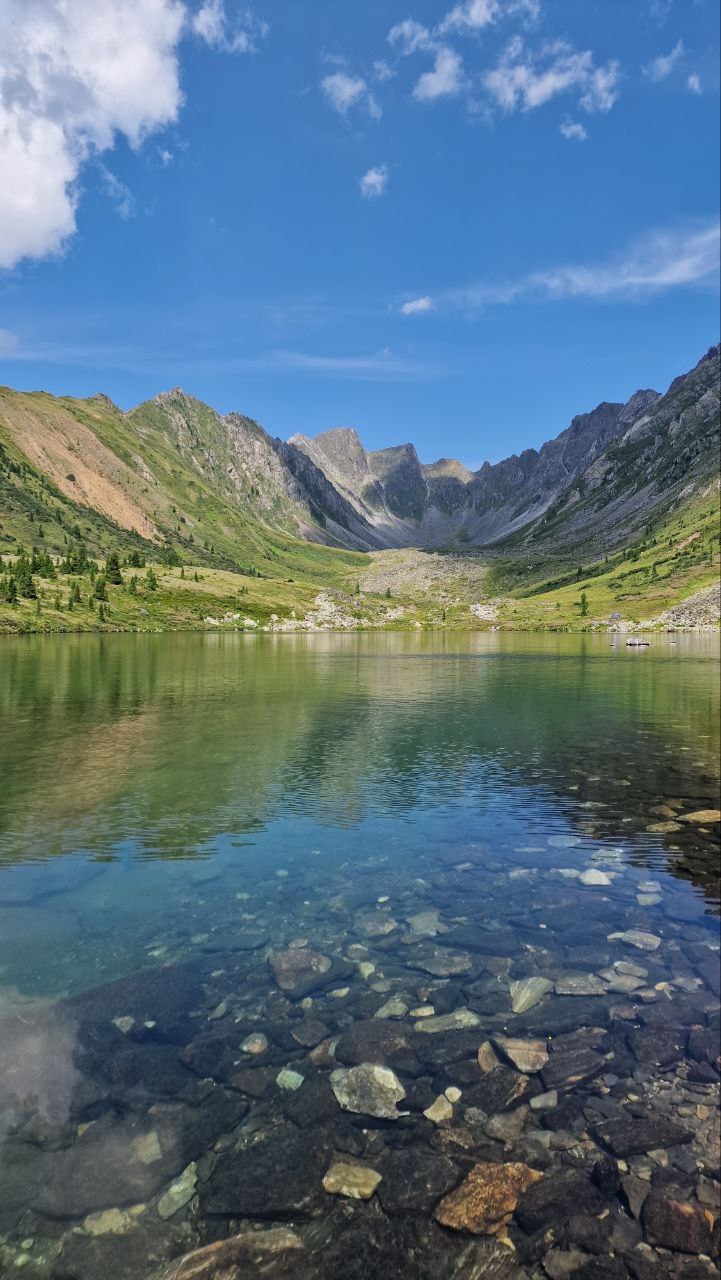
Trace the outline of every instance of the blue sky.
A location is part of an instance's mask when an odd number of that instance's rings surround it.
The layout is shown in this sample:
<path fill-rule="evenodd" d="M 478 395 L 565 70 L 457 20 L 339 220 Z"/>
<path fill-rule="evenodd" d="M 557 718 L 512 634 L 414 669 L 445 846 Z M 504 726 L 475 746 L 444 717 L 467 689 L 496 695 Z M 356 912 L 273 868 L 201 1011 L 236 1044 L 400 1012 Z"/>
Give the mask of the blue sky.
<path fill-rule="evenodd" d="M 218 408 L 246 411 L 277 436 L 354 425 L 370 448 L 413 439 L 422 458 L 456 455 L 474 467 L 544 441 L 602 399 L 625 399 L 639 386 L 664 387 L 718 339 L 718 5 L 702 0 L 258 0 L 252 10 L 227 0 L 69 0 L 5 0 L 0 24 L 0 382 L 84 396 L 102 389 L 125 409 L 177 383 Z"/>

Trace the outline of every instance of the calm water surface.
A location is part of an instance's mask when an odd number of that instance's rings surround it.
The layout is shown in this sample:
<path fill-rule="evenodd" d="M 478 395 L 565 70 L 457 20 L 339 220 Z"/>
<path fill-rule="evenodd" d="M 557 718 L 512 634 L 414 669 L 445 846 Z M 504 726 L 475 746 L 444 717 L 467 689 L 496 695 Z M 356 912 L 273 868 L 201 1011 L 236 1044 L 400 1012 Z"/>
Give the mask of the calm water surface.
<path fill-rule="evenodd" d="M 719 805 L 719 651 L 716 637 L 653 637 L 650 650 L 633 651 L 610 636 L 130 636 L 3 639 L 0 643 L 0 1241 L 0 1275 L 143 1280 L 183 1251 L 245 1228 L 281 1224 L 298 1235 L 294 1277 L 358 1275 L 343 1251 L 370 1248 L 387 1274 L 475 1276 L 489 1270 L 496 1239 L 436 1225 L 433 1210 L 477 1161 L 522 1160 L 549 1175 L 590 1176 L 595 1158 L 647 1163 L 649 1147 L 623 1155 L 588 1126 L 617 1118 L 633 1087 L 649 1115 L 677 1123 L 685 1106 L 708 1106 L 717 1078 L 713 1052 L 689 1053 L 689 1027 L 713 1035 L 718 1006 L 718 825 L 684 818 Z M 399 1121 L 342 1109 L 330 1086 L 330 1071 L 364 1062 L 390 1065 L 407 1093 Z M 665 1143 L 677 1197 L 701 1204 L 698 1180 L 719 1177 L 706 1135 Z M 383 1178 L 368 1202 L 328 1194 L 321 1179 L 335 1159 L 372 1166 Z M 521 1074 L 501 1045 L 504 1034 L 546 1041 L 552 1069 Z M 616 1186 L 611 1195 L 613 1229 L 654 1242 Z M 330 960 L 315 977 L 285 962 L 287 944 Z M 541 977 L 548 981 L 532 1008 L 515 1010 L 514 982 Z M 448 1086 L 462 1091 L 441 1126 L 422 1114 Z M 476 1060 L 479 1044 L 496 1039 L 492 1089 Z M 518 1265 L 535 1274 L 523 1251 L 533 1224 L 514 1220 Z M 457 1015 L 449 1028 L 422 1034 L 424 1016 Z M 554 1087 L 559 1097 L 547 1109 L 528 1104 Z M 631 930 L 652 938 L 642 945 L 614 936 Z M 586 1054 L 576 1073 L 561 1060 L 570 1053 Z M 268 1042 L 258 1054 L 242 1046 L 258 1034 Z M 287 1160 L 296 1173 L 279 1185 L 278 1168 Z"/>

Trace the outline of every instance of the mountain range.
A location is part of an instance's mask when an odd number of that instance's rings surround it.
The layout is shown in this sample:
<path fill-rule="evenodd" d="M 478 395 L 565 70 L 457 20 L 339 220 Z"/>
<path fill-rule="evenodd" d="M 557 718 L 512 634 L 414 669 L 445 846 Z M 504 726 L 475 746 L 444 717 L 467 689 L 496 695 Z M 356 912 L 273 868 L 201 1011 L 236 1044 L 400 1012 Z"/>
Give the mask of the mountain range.
<path fill-rule="evenodd" d="M 475 548 L 585 548 L 599 554 L 630 541 L 647 523 L 713 483 L 718 470 L 719 346 L 711 347 L 691 371 L 675 379 L 665 393 L 638 389 L 626 403 L 604 402 L 577 417 L 549 443 L 473 471 L 451 458 L 422 464 L 411 442 L 369 452 L 354 429 L 343 427 L 280 441 L 241 413 L 221 414 L 177 387 L 125 413 L 102 394 L 84 400 L 0 388 L 0 549 L 36 542 L 39 527 L 47 549 L 61 551 L 71 537 L 81 536 L 101 554 L 111 544 L 173 548 L 179 557 L 230 568 L 247 566 L 252 557 L 272 555 L 280 537 L 361 552 L 408 547 L 471 551 Z"/>

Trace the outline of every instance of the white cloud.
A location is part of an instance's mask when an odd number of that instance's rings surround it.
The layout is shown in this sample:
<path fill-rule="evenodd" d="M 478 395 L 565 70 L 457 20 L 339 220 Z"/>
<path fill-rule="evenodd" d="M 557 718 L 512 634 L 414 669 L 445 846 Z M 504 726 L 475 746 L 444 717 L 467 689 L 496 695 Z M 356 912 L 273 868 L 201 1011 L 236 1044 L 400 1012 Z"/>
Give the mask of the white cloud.
<path fill-rule="evenodd" d="M 455 5 L 440 23 L 438 29 L 441 34 L 452 30 L 461 33 L 475 32 L 498 21 L 501 17 L 521 14 L 532 20 L 538 19 L 541 7 L 539 0 L 464 0 Z"/>
<path fill-rule="evenodd" d="M 703 91 L 701 81 L 699 75 L 694 72 L 687 77 L 687 87 L 689 91 L 697 95 L 701 95 Z"/>
<path fill-rule="evenodd" d="M 338 113 L 345 116 L 350 108 L 357 105 L 363 105 L 373 119 L 379 119 L 382 113 L 380 107 L 369 90 L 365 79 L 359 76 L 354 76 L 344 71 L 339 71 L 325 77 L 321 82 L 321 88 L 329 102 Z"/>
<path fill-rule="evenodd" d="M 374 79 L 381 83 L 393 78 L 396 73 L 386 60 L 381 59 L 375 61 L 373 65 L 373 73 Z"/>
<path fill-rule="evenodd" d="M 254 51 L 258 40 L 264 38 L 268 32 L 268 25 L 259 19 L 247 8 L 240 11 L 234 22 L 229 21 L 225 8 L 224 0 L 204 0 L 200 9 L 191 17 L 191 27 L 194 34 L 203 40 L 213 49 L 218 51 L 244 53 Z"/>
<path fill-rule="evenodd" d="M 407 56 L 419 51 L 426 51 L 435 47 L 435 43 L 430 30 L 423 25 L 412 19 L 407 19 L 395 25 L 389 32 L 387 39 L 390 44 L 398 48 L 402 55 Z"/>
<path fill-rule="evenodd" d="M 138 147 L 148 135 L 176 121 L 182 103 L 177 47 L 190 22 L 186 5 L 179 0 L 35 0 L 2 0 L 0 7 L 0 267 L 10 268 L 25 258 L 40 258 L 62 251 L 75 230 L 80 175 L 87 159 L 112 149 L 119 134 L 133 147 Z M 194 25 L 208 5 L 204 5 L 192 21 Z"/>
<path fill-rule="evenodd" d="M 560 131 L 564 138 L 568 140 L 585 141 L 588 137 L 588 133 L 583 124 L 569 120 L 561 123 L 560 127 Z"/>
<path fill-rule="evenodd" d="M 135 199 L 129 188 L 109 170 L 105 166 L 101 166 L 101 172 L 105 191 L 113 202 L 120 217 L 126 220 L 135 213 Z"/>
<path fill-rule="evenodd" d="M 162 166 L 167 167 L 173 162 L 174 156 L 172 152 L 165 148 L 158 148 L 158 156 Z"/>
<path fill-rule="evenodd" d="M 7 329 L 0 329 L 0 357 L 13 357 L 17 352 L 19 348 L 19 341 L 16 335 Z"/>
<path fill-rule="evenodd" d="M 591 50 L 579 51 L 562 39 L 542 46 L 538 53 L 527 52 L 520 37 L 516 36 L 508 44 L 496 68 L 485 73 L 483 80 L 486 89 L 502 110 L 509 112 L 519 109 L 526 111 L 538 108 L 561 93 L 577 93 L 579 106 L 588 112 L 609 111 L 617 99 L 618 63 L 612 62 L 600 67 L 595 66 Z"/>
<path fill-rule="evenodd" d="M 576 298 L 599 300 L 631 299 L 661 293 L 678 287 L 700 287 L 716 281 L 719 269 L 719 239 L 721 227 L 718 221 L 683 231 L 655 231 L 648 233 L 623 253 L 605 262 L 588 265 L 563 265 L 549 270 L 534 272 L 515 280 L 496 282 L 480 282 L 440 294 L 436 302 L 473 312 L 485 306 L 508 304 L 525 300 L 558 300 Z"/>
<path fill-rule="evenodd" d="M 435 305 L 431 297 L 426 295 L 408 301 L 402 304 L 400 308 L 400 313 L 406 316 L 420 314 L 429 312 L 435 309 Z"/>
<path fill-rule="evenodd" d="M 359 180 L 359 184 L 362 195 L 368 199 L 376 198 L 384 194 L 387 188 L 389 177 L 389 170 L 386 164 L 370 168 Z"/>
<path fill-rule="evenodd" d="M 659 55 L 643 68 L 644 73 L 652 82 L 657 83 L 667 78 L 671 73 L 675 65 L 683 56 L 685 52 L 683 42 L 680 38 L 671 51 L 666 55 Z"/>
<path fill-rule="evenodd" d="M 433 69 L 420 76 L 413 90 L 413 96 L 420 101 L 433 101 L 442 96 L 453 96 L 459 93 L 463 87 L 462 60 L 456 52 L 447 47 L 441 47 L 436 54 Z"/>

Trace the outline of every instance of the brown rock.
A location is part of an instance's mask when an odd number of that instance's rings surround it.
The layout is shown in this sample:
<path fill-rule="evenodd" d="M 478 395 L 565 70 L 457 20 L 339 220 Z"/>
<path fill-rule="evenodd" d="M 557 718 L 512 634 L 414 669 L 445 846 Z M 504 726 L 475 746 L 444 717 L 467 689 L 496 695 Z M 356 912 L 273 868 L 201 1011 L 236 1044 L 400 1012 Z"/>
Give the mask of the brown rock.
<path fill-rule="evenodd" d="M 289 1254 L 289 1270 L 274 1270 L 273 1275 L 291 1275 L 296 1263 L 297 1252 L 303 1248 L 301 1238 L 293 1231 L 279 1227 L 262 1231 L 244 1232 L 239 1235 L 215 1243 L 190 1253 L 173 1264 L 163 1274 L 161 1280 L 244 1280 L 249 1274 L 260 1274 L 260 1267 L 264 1270 L 268 1257 Z"/>
<path fill-rule="evenodd" d="M 721 810 L 717 809 L 706 809 L 692 812 L 688 814 L 682 814 L 678 815 L 681 822 L 700 824 L 716 824 L 721 822 Z"/>
<path fill-rule="evenodd" d="M 547 1065 L 549 1057 L 547 1042 L 540 1040 L 533 1040 L 500 1036 L 496 1036 L 493 1043 L 509 1061 L 523 1073 L 533 1073 L 541 1070 Z"/>
<path fill-rule="evenodd" d="M 517 1205 L 520 1195 L 544 1175 L 521 1163 L 512 1162 L 504 1164 L 479 1163 L 475 1165 L 462 1184 L 443 1199 L 437 1207 L 434 1216 L 439 1223 L 455 1230 L 464 1230 L 477 1235 L 494 1235 L 506 1226 Z"/>
<path fill-rule="evenodd" d="M 649 1243 L 667 1248 L 671 1250 L 695 1255 L 710 1253 L 713 1249 L 714 1216 L 710 1211 L 696 1204 L 679 1201 L 652 1190 L 645 1200 L 642 1211 L 642 1219 L 646 1237 Z"/>

